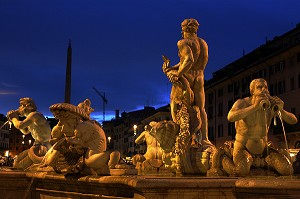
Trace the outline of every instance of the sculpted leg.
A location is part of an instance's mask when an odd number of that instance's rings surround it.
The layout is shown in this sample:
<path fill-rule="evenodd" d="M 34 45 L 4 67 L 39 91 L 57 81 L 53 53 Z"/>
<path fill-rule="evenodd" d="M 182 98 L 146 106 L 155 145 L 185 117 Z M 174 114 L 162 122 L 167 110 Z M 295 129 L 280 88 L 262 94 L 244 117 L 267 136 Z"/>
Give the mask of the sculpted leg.
<path fill-rule="evenodd" d="M 226 173 L 230 175 L 231 176 L 235 176 L 236 174 L 235 166 L 231 158 L 230 158 L 226 156 L 224 158 L 223 156 L 222 162 L 222 166 Z"/>
<path fill-rule="evenodd" d="M 27 168 L 34 163 L 32 161 L 28 156 L 28 150 L 24 150 L 26 151 L 21 152 L 15 160 L 13 166 L 14 168 L 23 169 L 23 170 Z"/>
<path fill-rule="evenodd" d="M 279 174 L 285 176 L 294 174 L 293 173 L 293 169 L 292 165 L 286 156 L 280 153 L 275 152 L 271 152 L 265 159 L 266 162 L 268 166 L 269 166 L 273 169 L 277 171 Z"/>
<path fill-rule="evenodd" d="M 85 163 L 88 167 L 92 169 L 99 175 L 109 175 L 110 171 L 109 170 L 108 164 L 110 156 L 110 153 L 108 152 L 103 152 L 99 154 L 95 154 L 85 159 Z"/>
<path fill-rule="evenodd" d="M 206 112 L 204 108 L 203 108 L 201 109 L 200 110 L 200 114 L 202 121 L 201 134 L 202 132 L 202 138 L 205 143 L 206 140 L 206 142 L 208 141 L 209 143 L 208 136 L 208 127 L 207 116 Z"/>
<path fill-rule="evenodd" d="M 242 176 L 243 177 L 249 174 L 251 165 L 252 165 L 253 161 L 253 159 L 250 153 L 243 149 L 239 149 L 238 151 L 234 152 L 233 157 L 233 161 L 235 165 L 236 173 L 238 176 Z"/>
<path fill-rule="evenodd" d="M 204 147 L 205 148 L 206 148 L 213 145 L 212 144 L 209 140 L 208 137 L 208 125 L 207 114 L 204 107 L 205 107 L 205 97 L 204 86 L 203 88 L 204 83 L 203 78 L 198 78 L 194 86 L 193 86 L 195 102 L 196 106 L 198 106 L 200 110 L 200 117 L 202 121 L 201 129 L 202 139 L 202 143 Z"/>

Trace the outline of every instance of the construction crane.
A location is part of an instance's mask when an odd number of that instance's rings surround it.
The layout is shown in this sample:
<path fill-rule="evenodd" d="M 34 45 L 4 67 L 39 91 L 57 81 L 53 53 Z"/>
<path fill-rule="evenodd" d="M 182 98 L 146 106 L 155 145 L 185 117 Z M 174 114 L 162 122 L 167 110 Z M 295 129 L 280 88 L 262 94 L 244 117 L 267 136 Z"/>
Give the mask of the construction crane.
<path fill-rule="evenodd" d="M 98 95 L 102 98 L 103 104 L 103 121 L 105 121 L 105 106 L 108 102 L 108 101 L 105 96 L 105 92 L 103 92 L 103 94 L 100 92 L 94 87 L 93 88 Z"/>

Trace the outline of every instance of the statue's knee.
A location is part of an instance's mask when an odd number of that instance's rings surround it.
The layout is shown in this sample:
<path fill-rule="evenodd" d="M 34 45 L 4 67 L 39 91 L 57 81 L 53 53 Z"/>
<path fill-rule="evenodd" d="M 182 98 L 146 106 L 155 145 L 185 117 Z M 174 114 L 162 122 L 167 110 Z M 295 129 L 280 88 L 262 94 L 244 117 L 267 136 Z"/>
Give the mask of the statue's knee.
<path fill-rule="evenodd" d="M 285 176 L 292 175 L 293 173 L 293 168 L 291 163 L 286 156 L 280 153 L 272 153 L 266 157 L 266 161 L 267 165 L 274 169 L 281 175 Z"/>

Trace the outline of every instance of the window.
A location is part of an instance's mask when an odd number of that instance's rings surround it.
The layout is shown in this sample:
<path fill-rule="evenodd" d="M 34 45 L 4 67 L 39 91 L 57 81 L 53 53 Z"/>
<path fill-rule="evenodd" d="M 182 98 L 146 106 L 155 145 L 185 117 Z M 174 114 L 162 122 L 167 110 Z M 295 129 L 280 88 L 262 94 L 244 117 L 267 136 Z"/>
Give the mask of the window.
<path fill-rule="evenodd" d="M 279 95 L 284 93 L 285 91 L 285 81 L 284 80 L 279 82 L 278 83 L 278 93 Z"/>
<path fill-rule="evenodd" d="M 229 100 L 228 103 L 228 112 L 229 112 L 233 105 L 233 101 L 231 100 Z"/>
<path fill-rule="evenodd" d="M 213 117 L 213 106 L 209 106 L 208 109 L 208 120 L 212 119 Z"/>
<path fill-rule="evenodd" d="M 237 95 L 239 91 L 239 82 L 234 82 L 234 94 Z"/>
<path fill-rule="evenodd" d="M 214 127 L 213 126 L 209 126 L 208 128 L 208 132 L 209 140 L 214 140 Z"/>
<path fill-rule="evenodd" d="M 222 88 L 218 90 L 218 97 L 224 96 L 223 95 L 223 88 Z"/>
<path fill-rule="evenodd" d="M 223 137 L 223 125 L 218 125 L 218 137 Z"/>
<path fill-rule="evenodd" d="M 270 86 L 269 84 L 269 91 L 271 96 L 274 95 L 274 87 L 272 83 Z"/>
<path fill-rule="evenodd" d="M 279 63 L 280 71 L 283 71 L 285 66 L 285 60 L 284 60 L 280 62 Z"/>
<path fill-rule="evenodd" d="M 235 123 L 233 122 L 229 122 L 228 125 L 228 136 L 231 136 L 231 139 L 235 139 L 236 131 L 235 127 Z"/>
<path fill-rule="evenodd" d="M 233 84 L 229 84 L 228 87 L 228 93 L 231 93 L 233 90 Z"/>
<path fill-rule="evenodd" d="M 209 93 L 208 96 L 208 104 L 211 105 L 213 104 L 213 97 L 214 97 L 213 93 Z"/>
<path fill-rule="evenodd" d="M 270 75 L 274 74 L 274 66 L 272 65 L 270 66 L 269 67 L 269 73 Z"/>
<path fill-rule="evenodd" d="M 294 90 L 295 89 L 294 78 L 293 76 L 291 79 L 290 77 L 290 90 Z"/>
<path fill-rule="evenodd" d="M 274 84 L 273 93 L 273 95 L 277 95 L 277 84 Z"/>
<path fill-rule="evenodd" d="M 218 106 L 218 116 L 223 116 L 223 103 L 219 103 Z"/>

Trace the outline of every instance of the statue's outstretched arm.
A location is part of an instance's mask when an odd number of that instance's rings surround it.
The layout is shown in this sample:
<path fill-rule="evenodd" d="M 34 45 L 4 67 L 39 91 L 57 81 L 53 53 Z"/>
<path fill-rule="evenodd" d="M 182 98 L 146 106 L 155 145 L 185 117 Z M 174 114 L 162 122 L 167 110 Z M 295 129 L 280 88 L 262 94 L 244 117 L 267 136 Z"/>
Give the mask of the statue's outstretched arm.
<path fill-rule="evenodd" d="M 228 114 L 227 118 L 229 122 L 234 122 L 242 119 L 246 117 L 251 114 L 258 109 L 258 107 L 253 105 L 247 106 L 245 104 L 244 100 L 240 99 L 236 101 L 231 109 Z"/>
<path fill-rule="evenodd" d="M 135 139 L 135 143 L 137 144 L 141 144 L 141 143 L 145 142 L 145 132 L 143 132 L 139 135 L 141 136 L 139 136 Z"/>

